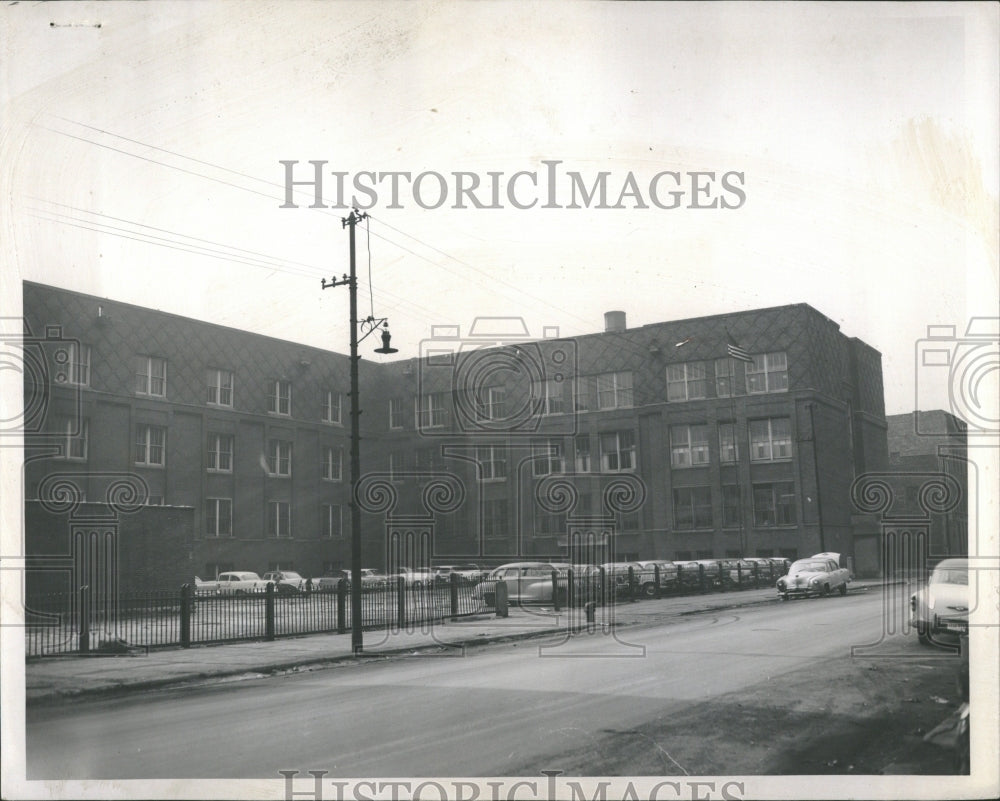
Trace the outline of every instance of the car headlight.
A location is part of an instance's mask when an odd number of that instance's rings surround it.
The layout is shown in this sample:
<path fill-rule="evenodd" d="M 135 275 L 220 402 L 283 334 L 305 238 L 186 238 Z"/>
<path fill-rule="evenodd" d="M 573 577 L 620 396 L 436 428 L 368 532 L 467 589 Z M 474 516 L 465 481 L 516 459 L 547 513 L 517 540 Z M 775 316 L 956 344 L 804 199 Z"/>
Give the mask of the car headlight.
<path fill-rule="evenodd" d="M 816 585 L 819 583 L 820 579 L 818 577 L 812 579 L 811 582 L 812 585 Z"/>

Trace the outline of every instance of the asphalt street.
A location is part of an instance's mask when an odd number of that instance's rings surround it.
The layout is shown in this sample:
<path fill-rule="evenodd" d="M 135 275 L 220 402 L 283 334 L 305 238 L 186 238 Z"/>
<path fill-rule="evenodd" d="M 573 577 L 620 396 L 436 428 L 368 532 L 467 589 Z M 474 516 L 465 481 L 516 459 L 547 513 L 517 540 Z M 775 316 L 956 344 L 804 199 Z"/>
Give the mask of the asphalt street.
<path fill-rule="evenodd" d="M 613 632 L 467 648 L 463 656 L 423 654 L 360 664 L 348 663 L 317 672 L 151 692 L 133 696 L 27 709 L 27 762 L 29 779 L 277 778 L 280 770 L 325 770 L 340 777 L 496 776 L 517 775 L 560 767 L 552 761 L 575 751 L 599 748 L 601 739 L 619 730 L 670 717 L 707 700 L 761 686 L 773 687 L 775 703 L 781 702 L 783 676 L 804 671 L 815 675 L 817 704 L 822 704 L 824 664 L 850 658 L 850 647 L 876 642 L 882 637 L 883 607 L 878 592 L 697 614 L 665 625 L 627 627 Z M 698 774 L 700 766 L 674 763 L 668 743 L 659 742 L 664 774 Z"/>

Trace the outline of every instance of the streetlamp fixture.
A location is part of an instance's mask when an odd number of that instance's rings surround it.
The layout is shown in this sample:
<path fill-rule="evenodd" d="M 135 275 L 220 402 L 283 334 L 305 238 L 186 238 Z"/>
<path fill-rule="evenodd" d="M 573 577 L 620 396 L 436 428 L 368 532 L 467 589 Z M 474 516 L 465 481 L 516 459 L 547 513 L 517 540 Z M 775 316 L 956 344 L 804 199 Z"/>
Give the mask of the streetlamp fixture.
<path fill-rule="evenodd" d="M 358 321 L 355 233 L 356 224 L 370 215 L 353 208 L 349 216 L 341 219 L 343 227 L 349 227 L 349 251 L 350 273 L 339 279 L 321 280 L 322 289 L 348 285 L 350 304 L 351 461 L 351 625 L 353 654 L 360 655 L 363 650 L 362 624 L 361 535 L 361 516 L 357 498 L 357 491 L 360 478 L 360 443 L 359 422 L 360 416 L 358 363 L 360 359 L 358 352 L 358 344 L 377 330 L 381 332 L 382 347 L 375 349 L 376 353 L 389 354 L 399 352 L 390 345 L 390 334 L 386 318 L 377 318 L 373 315 Z M 362 331 L 359 338 L 359 323 Z"/>

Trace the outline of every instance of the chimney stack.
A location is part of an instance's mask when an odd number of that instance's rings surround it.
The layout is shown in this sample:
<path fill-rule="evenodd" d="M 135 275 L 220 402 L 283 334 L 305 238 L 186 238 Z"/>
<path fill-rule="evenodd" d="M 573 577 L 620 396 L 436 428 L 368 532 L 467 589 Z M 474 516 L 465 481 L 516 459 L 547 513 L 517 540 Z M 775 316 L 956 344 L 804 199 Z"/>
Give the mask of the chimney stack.
<path fill-rule="evenodd" d="M 623 311 L 609 311 L 605 313 L 605 332 L 622 332 L 626 330 L 626 313 Z"/>

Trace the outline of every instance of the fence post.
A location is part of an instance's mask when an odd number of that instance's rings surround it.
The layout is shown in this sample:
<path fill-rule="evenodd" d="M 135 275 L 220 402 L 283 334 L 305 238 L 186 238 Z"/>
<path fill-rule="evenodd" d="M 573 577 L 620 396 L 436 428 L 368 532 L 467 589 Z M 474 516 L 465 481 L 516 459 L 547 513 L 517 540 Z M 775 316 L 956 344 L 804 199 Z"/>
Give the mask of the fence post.
<path fill-rule="evenodd" d="M 676 587 L 675 585 L 676 594 L 684 594 L 685 592 L 683 575 L 684 569 L 682 565 L 677 565 L 676 580 Z"/>
<path fill-rule="evenodd" d="M 346 616 L 348 600 L 347 585 L 346 579 L 342 578 L 338 580 L 336 591 L 337 615 L 337 631 L 340 635 L 346 633 L 347 627 Z"/>
<path fill-rule="evenodd" d="M 599 599 L 602 605 L 607 605 L 606 582 L 606 570 L 602 565 L 599 569 Z"/>
<path fill-rule="evenodd" d="M 742 564 L 738 562 L 737 567 L 737 589 L 742 590 Z"/>
<path fill-rule="evenodd" d="M 725 568 L 722 562 L 718 562 L 718 578 L 719 588 L 725 592 L 727 585 L 726 579 Z"/>
<path fill-rule="evenodd" d="M 706 592 L 705 568 L 703 564 L 698 565 L 700 591 L 703 593 Z"/>
<path fill-rule="evenodd" d="M 79 647 L 78 649 L 81 654 L 87 654 L 90 650 L 90 633 L 89 629 L 90 617 L 90 589 L 89 585 L 84 585 L 79 588 L 80 595 L 79 604 Z"/>
<path fill-rule="evenodd" d="M 575 607 L 575 577 L 573 568 L 569 568 L 567 572 L 567 607 L 571 609 Z"/>
<path fill-rule="evenodd" d="M 654 565 L 654 584 L 655 582 L 654 596 L 657 600 L 661 598 L 661 593 L 660 580 L 661 578 L 659 565 Z"/>
<path fill-rule="evenodd" d="M 452 572 L 449 576 L 450 588 L 450 603 L 452 620 L 457 619 L 458 615 L 459 589 L 459 577 L 457 573 Z"/>
<path fill-rule="evenodd" d="M 508 617 L 508 590 L 506 580 L 501 579 L 497 581 L 495 589 L 495 601 L 496 617 Z"/>
<path fill-rule="evenodd" d="M 559 600 L 558 573 L 554 568 L 551 572 L 551 583 L 552 595 L 553 611 L 557 612 L 561 611 Z"/>
<path fill-rule="evenodd" d="M 636 600 L 635 595 L 635 574 L 633 566 L 629 566 L 627 572 L 629 602 L 633 602 Z"/>
<path fill-rule="evenodd" d="M 192 599 L 192 588 L 190 584 L 186 583 L 181 587 L 180 620 L 180 639 L 182 648 L 189 648 L 191 645 L 191 621 Z"/>
<path fill-rule="evenodd" d="M 275 637 L 275 586 L 273 582 L 268 582 L 265 591 L 265 640 L 272 641 Z"/>
<path fill-rule="evenodd" d="M 400 575 L 397 579 L 397 625 L 399 629 L 403 629 L 406 624 L 406 585 L 404 577 Z"/>

